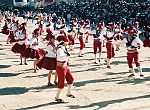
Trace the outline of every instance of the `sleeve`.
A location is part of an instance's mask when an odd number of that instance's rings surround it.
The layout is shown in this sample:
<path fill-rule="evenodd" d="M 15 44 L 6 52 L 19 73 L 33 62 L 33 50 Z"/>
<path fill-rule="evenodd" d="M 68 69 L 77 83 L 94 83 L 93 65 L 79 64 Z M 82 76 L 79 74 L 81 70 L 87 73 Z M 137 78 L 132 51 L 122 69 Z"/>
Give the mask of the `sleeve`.
<path fill-rule="evenodd" d="M 51 53 L 53 51 L 53 47 L 50 45 L 49 44 L 46 48 L 46 52 Z"/>
<path fill-rule="evenodd" d="M 137 37 L 136 36 L 137 45 L 143 46 L 143 42 Z"/>
<path fill-rule="evenodd" d="M 121 42 L 120 44 L 122 47 L 126 47 L 127 39 L 125 37 Z"/>
<path fill-rule="evenodd" d="M 64 49 L 63 51 L 60 47 L 57 51 L 57 60 L 59 61 L 63 61 L 61 62 L 65 61 L 68 61 L 69 57 L 64 53 Z"/>

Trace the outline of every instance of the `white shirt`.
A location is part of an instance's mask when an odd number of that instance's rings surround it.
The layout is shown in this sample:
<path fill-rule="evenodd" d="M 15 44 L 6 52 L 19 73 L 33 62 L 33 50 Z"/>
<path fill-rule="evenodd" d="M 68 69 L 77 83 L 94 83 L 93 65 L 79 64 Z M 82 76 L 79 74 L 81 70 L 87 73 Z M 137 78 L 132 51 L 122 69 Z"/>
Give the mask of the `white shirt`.
<path fill-rule="evenodd" d="M 40 45 L 33 45 L 34 43 L 38 43 L 38 39 L 34 37 L 32 37 L 29 42 L 30 42 L 30 48 L 37 50 L 38 50 L 39 46 Z"/>
<path fill-rule="evenodd" d="M 137 37 L 132 41 L 131 45 L 135 47 L 138 47 L 140 43 L 140 46 L 144 45 L 143 44 L 143 42 Z M 122 41 L 123 45 L 124 44 L 128 43 L 127 38 L 124 38 Z M 133 48 L 129 47 L 126 48 L 129 50 L 133 50 Z"/>
<path fill-rule="evenodd" d="M 66 52 L 65 54 L 66 50 L 64 46 L 60 46 L 60 48 L 58 48 L 56 53 L 57 55 L 57 61 L 64 62 L 68 62 L 69 56 L 67 56 Z"/>
<path fill-rule="evenodd" d="M 50 45 L 48 45 L 46 49 L 46 50 L 48 53 L 44 56 L 52 58 L 56 58 L 56 52 L 53 51 L 54 48 Z"/>
<path fill-rule="evenodd" d="M 21 40 L 24 39 L 23 41 L 18 41 L 18 44 L 21 45 L 25 43 L 26 41 L 25 42 L 26 35 L 22 33 L 21 33 L 16 37 Z"/>

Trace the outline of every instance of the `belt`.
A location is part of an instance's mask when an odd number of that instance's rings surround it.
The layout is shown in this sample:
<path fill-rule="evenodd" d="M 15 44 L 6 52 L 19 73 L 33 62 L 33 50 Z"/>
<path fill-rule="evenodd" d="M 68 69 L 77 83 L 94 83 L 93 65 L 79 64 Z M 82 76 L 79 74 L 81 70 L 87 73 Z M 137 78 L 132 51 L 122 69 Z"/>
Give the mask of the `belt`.
<path fill-rule="evenodd" d="M 58 67 L 63 67 L 65 62 L 66 61 L 63 62 L 57 61 L 57 63 L 56 63 Z"/>
<path fill-rule="evenodd" d="M 112 43 L 112 41 L 108 41 L 107 39 L 107 43 Z"/>
<path fill-rule="evenodd" d="M 128 53 L 133 53 L 137 52 L 137 49 L 133 50 L 128 50 Z"/>

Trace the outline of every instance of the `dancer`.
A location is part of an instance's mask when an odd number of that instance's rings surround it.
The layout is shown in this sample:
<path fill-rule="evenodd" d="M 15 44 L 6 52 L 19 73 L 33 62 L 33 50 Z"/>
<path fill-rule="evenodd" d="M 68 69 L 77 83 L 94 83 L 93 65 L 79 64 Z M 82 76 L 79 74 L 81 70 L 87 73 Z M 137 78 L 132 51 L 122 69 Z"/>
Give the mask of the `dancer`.
<path fill-rule="evenodd" d="M 113 27 L 109 24 L 106 34 L 106 38 L 107 42 L 106 42 L 107 56 L 107 61 L 106 59 L 107 68 L 111 68 L 110 65 L 110 61 L 115 55 L 113 42 L 114 36 L 114 32 Z"/>
<path fill-rule="evenodd" d="M 104 39 L 103 35 L 101 31 L 100 29 L 99 31 L 98 27 L 93 34 L 94 39 L 93 46 L 95 58 L 95 62 L 93 63 L 97 63 L 97 58 L 96 54 L 99 53 L 99 57 L 98 62 L 101 63 L 101 59 L 100 61 L 101 57 L 102 47 L 102 39 Z M 99 51 L 96 50 L 100 49 L 99 50 Z"/>
<path fill-rule="evenodd" d="M 143 43 L 135 33 L 134 35 L 134 30 L 131 29 L 128 34 L 128 37 L 123 39 L 122 43 L 123 42 L 125 45 L 126 43 L 127 51 L 127 59 L 128 65 L 132 73 L 132 74 L 129 75 L 129 77 L 131 77 L 135 76 L 135 72 L 132 64 L 133 62 L 133 58 L 136 65 L 137 69 L 138 68 L 140 74 L 140 78 L 141 77 L 145 76 L 142 74 L 142 69 L 139 62 L 139 55 L 138 48 L 140 48 L 143 44 Z"/>
<path fill-rule="evenodd" d="M 56 70 L 56 49 L 55 42 L 55 38 L 56 37 L 52 36 L 51 35 L 50 40 L 46 49 L 46 53 L 45 57 L 42 58 L 36 65 L 37 67 L 41 69 L 42 68 L 46 68 L 44 69 L 49 70 L 48 77 L 48 86 L 53 86 L 53 84 L 51 82 L 51 75 L 53 70 Z M 54 81 L 55 85 L 57 85 L 57 75 L 55 72 L 55 76 Z"/>
<path fill-rule="evenodd" d="M 56 95 L 55 100 L 56 101 L 60 103 L 65 102 L 60 98 L 59 97 L 61 92 L 64 87 L 64 86 L 65 78 L 68 84 L 67 95 L 67 97 L 75 98 L 75 96 L 71 94 L 71 87 L 73 83 L 74 79 L 69 68 L 68 63 L 70 54 L 68 52 L 66 47 L 68 44 L 68 39 L 63 39 L 58 46 L 57 53 L 57 63 L 56 70 L 58 77 L 58 82 L 57 87 L 58 87 Z"/>
<path fill-rule="evenodd" d="M 39 31 L 40 31 L 38 28 L 34 30 L 33 34 L 31 39 L 29 39 L 29 43 L 30 47 L 25 50 L 22 54 L 22 57 L 27 58 L 35 59 L 34 60 L 34 72 L 36 73 L 37 68 L 36 67 L 37 62 L 38 64 L 39 59 L 42 59 L 45 55 L 46 52 L 42 49 L 39 48 L 39 40 L 38 39 L 39 35 Z"/>
<path fill-rule="evenodd" d="M 26 41 L 27 43 L 27 38 L 26 29 L 23 29 L 22 32 L 21 31 L 19 35 L 15 37 L 15 41 L 18 42 L 12 47 L 11 51 L 15 53 L 20 53 L 20 65 L 22 65 L 22 54 L 25 50 L 27 48 Z M 24 64 L 27 65 L 26 58 L 24 58 Z"/>

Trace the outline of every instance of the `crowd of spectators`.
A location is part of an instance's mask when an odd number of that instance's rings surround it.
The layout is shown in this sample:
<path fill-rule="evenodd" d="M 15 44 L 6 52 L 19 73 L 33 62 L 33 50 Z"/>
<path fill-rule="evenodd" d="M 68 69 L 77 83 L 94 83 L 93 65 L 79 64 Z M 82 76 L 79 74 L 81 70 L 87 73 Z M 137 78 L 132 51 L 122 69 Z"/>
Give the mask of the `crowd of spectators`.
<path fill-rule="evenodd" d="M 56 15 L 61 16 L 62 16 L 67 19 L 67 15 L 70 14 L 72 18 L 76 17 L 81 20 L 81 19 L 84 20 L 88 19 L 92 22 L 99 23 L 97 22 L 105 21 L 105 23 L 112 22 L 121 22 L 122 24 L 126 24 L 128 25 L 132 23 L 134 21 L 138 21 L 140 26 L 140 28 L 142 28 L 147 25 L 150 25 L 150 0 L 90 0 L 85 2 L 84 0 L 83 1 L 79 0 L 81 1 L 77 3 L 70 3 L 64 2 L 54 3 L 46 6 L 38 11 L 42 12 L 43 13 L 50 13 L 48 14 L 56 13 Z M 18 8 L 22 16 L 24 11 L 36 11 L 38 10 L 34 10 L 33 7 L 28 6 L 24 6 L 26 7 Z"/>

